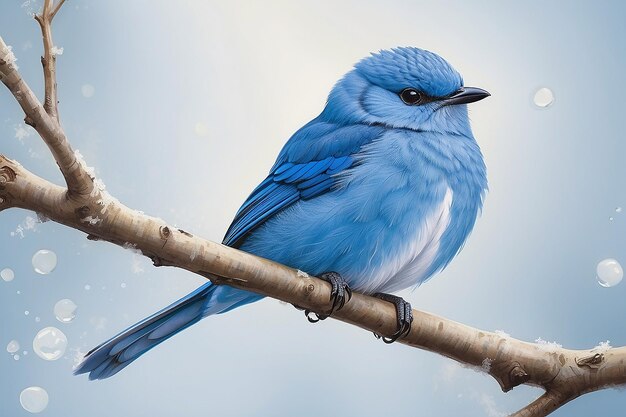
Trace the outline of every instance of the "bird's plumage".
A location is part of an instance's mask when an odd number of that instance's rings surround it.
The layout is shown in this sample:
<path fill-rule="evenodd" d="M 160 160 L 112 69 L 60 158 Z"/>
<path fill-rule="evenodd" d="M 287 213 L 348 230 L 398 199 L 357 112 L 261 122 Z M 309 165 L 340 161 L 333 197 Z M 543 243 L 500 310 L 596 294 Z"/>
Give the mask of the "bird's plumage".
<path fill-rule="evenodd" d="M 487 187 L 484 162 L 478 146 L 472 134 L 465 104 L 451 105 L 445 100 L 463 89 L 463 79 L 442 57 L 417 48 L 398 48 L 380 52 L 362 60 L 335 85 L 321 114 L 296 132 L 285 145 L 266 179 L 254 190 L 239 210 L 224 239 L 225 244 L 317 275 L 329 271 L 339 272 L 353 290 L 367 293 L 395 291 L 422 283 L 447 265 L 459 251 L 473 227 Z M 94 349 L 76 369 L 77 373 L 90 372 L 90 379 L 102 379 L 114 374 L 145 352 L 203 317 L 224 312 L 262 298 L 257 294 L 208 283 L 194 292 Z M 413 89 L 421 100 L 417 105 L 409 105 L 398 96 L 406 88 Z"/>

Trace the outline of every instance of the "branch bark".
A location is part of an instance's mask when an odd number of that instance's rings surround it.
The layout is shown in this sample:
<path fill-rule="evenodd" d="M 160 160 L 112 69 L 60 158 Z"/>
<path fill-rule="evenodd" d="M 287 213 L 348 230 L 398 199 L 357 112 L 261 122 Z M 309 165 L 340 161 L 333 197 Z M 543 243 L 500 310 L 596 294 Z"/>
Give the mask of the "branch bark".
<path fill-rule="evenodd" d="M 10 50 L 0 37 L 0 77 L 25 112 L 25 120 L 34 127 L 50 149 L 66 180 L 67 188 L 56 185 L 30 172 L 15 161 L 0 154 L 0 211 L 9 208 L 20 208 L 34 211 L 56 222 L 84 232 L 89 239 L 103 240 L 125 247 L 132 246 L 151 258 L 155 266 L 172 266 L 185 269 L 209 279 L 219 285 L 228 285 L 252 291 L 322 313 L 329 311 L 330 285 L 324 281 L 271 261 L 203 239 L 169 225 L 164 221 L 130 209 L 109 195 L 74 153 L 59 123 L 55 106 L 42 106 L 21 77 L 11 59 Z M 503 335 L 480 330 L 425 312 L 414 310 L 414 324 L 411 332 L 398 341 L 403 344 L 435 352 L 464 364 L 479 368 L 490 374 L 505 392 L 523 383 L 543 387 L 547 393 L 511 416 L 518 417 L 543 417 L 582 394 L 626 383 L 626 347 L 615 348 L 601 347 L 585 350 L 571 350 L 553 346 L 528 343 Z M 342 309 L 331 317 L 384 336 L 391 336 L 396 330 L 396 310 L 390 303 L 366 295 L 355 293 Z M 36 18 L 41 25 L 45 44 L 51 44 L 50 22 L 64 1 L 54 6 L 52 1 L 46 0 L 42 16 Z M 46 84 L 46 97 L 56 97 L 56 85 L 54 81 L 54 58 L 44 72 L 54 83 Z"/>
<path fill-rule="evenodd" d="M 34 18 L 39 24 L 42 34 L 44 50 L 44 54 L 41 58 L 44 74 L 45 93 L 44 108 L 47 113 L 59 123 L 57 90 L 56 77 L 56 52 L 53 48 L 55 47 L 52 38 L 51 24 L 54 17 L 64 2 L 63 0 L 55 5 L 53 0 L 45 0 L 41 14 L 35 14 Z"/>

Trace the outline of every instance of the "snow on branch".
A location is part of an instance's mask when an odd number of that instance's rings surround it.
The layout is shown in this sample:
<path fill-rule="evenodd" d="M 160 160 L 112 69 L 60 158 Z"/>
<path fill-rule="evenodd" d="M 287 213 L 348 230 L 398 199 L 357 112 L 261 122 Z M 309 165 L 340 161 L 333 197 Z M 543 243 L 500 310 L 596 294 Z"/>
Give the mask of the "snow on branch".
<path fill-rule="evenodd" d="M 43 106 L 19 74 L 11 48 L 0 37 L 0 79 L 12 94 L 25 113 L 25 122 L 33 127 L 50 149 L 66 181 L 67 188 L 58 186 L 28 171 L 17 162 L 0 154 L 0 211 L 10 208 L 29 209 L 48 219 L 86 233 L 88 239 L 107 241 L 123 247 L 130 247 L 153 260 L 154 266 L 171 266 L 185 269 L 202 276 L 220 285 L 228 285 L 252 291 L 320 313 L 330 311 L 330 284 L 317 278 L 268 260 L 206 240 L 125 206 L 106 192 L 103 184 L 95 178 L 94 171 L 85 164 L 79 152 L 73 150 L 58 120 L 55 60 L 61 51 L 52 44 L 51 22 L 63 3 L 46 0 L 41 14 L 35 17 L 42 29 L 44 48 L 45 101 Z M 626 347 L 613 348 L 607 341 L 589 350 L 572 350 L 538 339 L 536 344 L 520 341 L 501 331 L 486 332 L 429 313 L 413 310 L 414 324 L 410 333 L 399 339 L 400 343 L 438 353 L 491 375 L 505 392 L 521 384 L 540 386 L 546 390 L 545 394 L 512 416 L 517 417 L 542 417 L 583 394 L 626 383 Z M 381 335 L 391 336 L 396 330 L 396 312 L 392 304 L 369 296 L 355 293 L 342 309 L 333 313 L 332 317 Z"/>

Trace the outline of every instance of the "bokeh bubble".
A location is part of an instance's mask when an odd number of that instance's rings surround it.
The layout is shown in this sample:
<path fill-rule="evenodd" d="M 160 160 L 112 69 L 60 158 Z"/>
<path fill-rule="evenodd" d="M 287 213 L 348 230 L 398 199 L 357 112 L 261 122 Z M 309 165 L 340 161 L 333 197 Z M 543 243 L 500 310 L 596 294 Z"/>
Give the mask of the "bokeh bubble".
<path fill-rule="evenodd" d="M 23 390 L 20 394 L 20 403 L 25 410 L 31 413 L 38 413 L 46 409 L 49 401 L 49 396 L 45 389 L 37 386 L 32 386 Z"/>
<path fill-rule="evenodd" d="M 599 262 L 596 269 L 598 283 L 604 287 L 612 287 L 618 284 L 622 281 L 623 277 L 623 271 L 622 267 L 618 261 L 612 258 L 608 258 Z"/>
<path fill-rule="evenodd" d="M 18 341 L 16 340 L 11 340 L 7 345 L 6 349 L 8 353 L 13 354 L 17 352 L 20 348 L 20 345 Z"/>
<path fill-rule="evenodd" d="M 535 92 L 533 100 L 535 105 L 541 108 L 546 108 L 553 104 L 555 98 L 553 92 L 549 88 L 543 87 Z"/>
<path fill-rule="evenodd" d="M 6 282 L 10 282 L 11 281 L 14 279 L 14 272 L 12 269 L 8 268 L 5 268 L 0 271 L 0 278 Z"/>
<path fill-rule="evenodd" d="M 32 264 L 34 269 L 37 273 L 45 275 L 51 273 L 55 268 L 57 264 L 57 255 L 52 251 L 44 249 L 38 251 L 33 255 L 32 260 Z"/>
<path fill-rule="evenodd" d="M 41 358 L 49 361 L 56 360 L 62 357 L 67 347 L 67 339 L 64 333 L 56 327 L 46 327 L 38 332 L 33 341 L 33 351 Z"/>
<path fill-rule="evenodd" d="M 53 310 L 55 316 L 57 320 L 63 323 L 67 323 L 72 322 L 76 315 L 77 306 L 72 300 L 68 299 L 63 299 L 58 301 L 55 305 Z"/>

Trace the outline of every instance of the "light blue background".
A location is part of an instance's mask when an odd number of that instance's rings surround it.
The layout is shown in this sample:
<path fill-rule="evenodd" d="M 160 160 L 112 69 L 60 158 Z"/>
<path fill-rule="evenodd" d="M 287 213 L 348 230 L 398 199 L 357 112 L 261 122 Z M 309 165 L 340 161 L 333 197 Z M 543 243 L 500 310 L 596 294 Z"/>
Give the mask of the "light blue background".
<path fill-rule="evenodd" d="M 240 203 L 264 176 L 288 136 L 318 113 L 334 82 L 370 51 L 401 45 L 421 46 L 443 55 L 464 75 L 466 84 L 488 89 L 493 97 L 471 106 L 473 126 L 489 167 L 490 190 L 483 214 L 465 249 L 446 271 L 414 292 L 402 293 L 416 307 L 487 330 L 502 329 L 523 340 L 550 339 L 572 348 L 587 348 L 609 339 L 614 346 L 625 345 L 626 283 L 606 290 L 595 282 L 595 265 L 603 258 L 614 257 L 626 264 L 626 213 L 614 213 L 615 207 L 626 205 L 624 111 L 626 85 L 625 6 L 619 1 L 481 1 L 313 1 L 71 1 L 66 4 L 55 20 L 54 40 L 64 51 L 58 60 L 60 112 L 67 134 L 111 192 L 125 204 L 219 242 Z M 494 380 L 431 353 L 398 345 L 386 346 L 362 330 L 331 320 L 312 326 L 293 308 L 270 299 L 199 323 L 146 355 L 114 378 L 99 383 L 71 375 L 74 352 L 55 362 L 45 362 L 32 353 L 32 338 L 41 327 L 55 325 L 67 334 L 70 348 L 86 350 L 200 285 L 203 279 L 177 269 L 155 268 L 114 245 L 87 241 L 82 233 L 51 223 L 39 224 L 23 238 L 9 236 L 30 213 L 13 209 L 0 213 L 0 268 L 11 267 L 17 276 L 13 282 L 0 282 L 0 416 L 27 416 L 18 401 L 20 390 L 33 384 L 46 388 L 51 400 L 43 416 L 337 416 L 499 416 L 516 410 L 540 394 L 540 390 L 523 386 L 503 395 Z M 23 75 L 41 97 L 40 35 L 22 0 L 11 0 L 0 5 L 0 34 L 14 49 Z M 61 177 L 45 146 L 33 131 L 21 143 L 14 134 L 24 115 L 4 88 L 0 92 L 0 151 L 37 173 L 60 184 Z M 623 416 L 625 393 L 614 390 L 586 395 L 553 414 L 560 417 Z M 49 276 L 36 275 L 31 266 L 31 255 L 41 247 L 56 251 L 59 265 Z M 61 298 L 72 298 L 80 308 L 72 324 L 56 323 L 51 309 Z M 554 90 L 554 106 L 540 110 L 531 103 L 535 90 L 544 85 Z M 3 348 L 14 338 L 30 353 L 16 362 Z M 96 87 L 92 98 L 81 96 L 84 83 Z"/>

